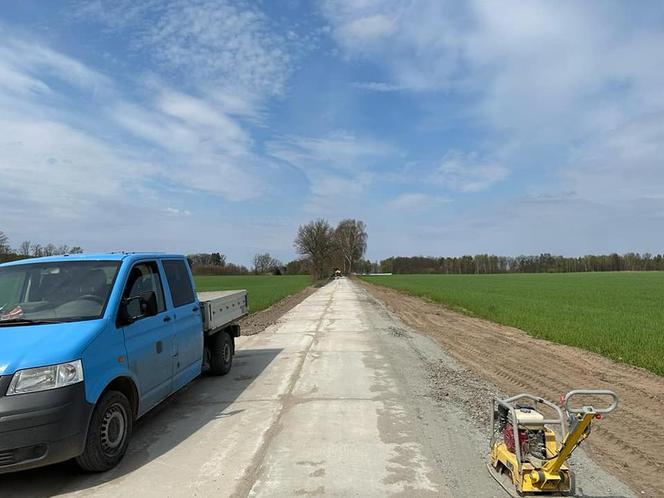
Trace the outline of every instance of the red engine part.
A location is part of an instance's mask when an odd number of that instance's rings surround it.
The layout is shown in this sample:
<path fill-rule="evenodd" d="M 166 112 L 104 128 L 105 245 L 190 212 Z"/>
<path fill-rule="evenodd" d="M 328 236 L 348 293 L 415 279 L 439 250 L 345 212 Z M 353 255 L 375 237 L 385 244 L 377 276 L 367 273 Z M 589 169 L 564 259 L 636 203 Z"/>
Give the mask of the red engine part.
<path fill-rule="evenodd" d="M 515 445 L 513 429 L 512 425 L 508 423 L 505 427 L 503 431 L 503 436 L 505 444 L 508 450 L 513 453 L 515 452 Z M 519 429 L 519 441 L 522 455 L 529 453 L 528 444 L 528 435 L 525 429 Z"/>

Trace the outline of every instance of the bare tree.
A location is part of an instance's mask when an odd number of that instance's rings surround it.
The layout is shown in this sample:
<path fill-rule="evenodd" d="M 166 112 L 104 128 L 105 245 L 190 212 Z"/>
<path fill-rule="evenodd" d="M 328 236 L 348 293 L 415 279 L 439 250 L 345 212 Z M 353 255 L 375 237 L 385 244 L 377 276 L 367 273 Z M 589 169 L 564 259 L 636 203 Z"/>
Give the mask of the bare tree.
<path fill-rule="evenodd" d="M 10 252 L 9 242 L 9 238 L 8 237 L 4 232 L 0 231 L 0 254 L 6 254 Z"/>
<path fill-rule="evenodd" d="M 20 243 L 18 250 L 19 255 L 26 257 L 30 256 L 31 252 L 32 245 L 30 241 L 27 240 Z"/>
<path fill-rule="evenodd" d="M 36 257 L 40 257 L 44 255 L 42 246 L 38 243 L 34 243 L 31 248 L 32 256 Z"/>
<path fill-rule="evenodd" d="M 309 257 L 311 264 L 311 274 L 316 281 L 323 278 L 331 271 L 330 262 L 333 255 L 334 243 L 334 231 L 328 222 L 323 219 L 318 219 L 307 224 L 299 226 L 294 245 L 295 248 L 299 254 Z"/>
<path fill-rule="evenodd" d="M 259 274 L 269 273 L 273 273 L 281 267 L 282 263 L 278 260 L 274 258 L 268 253 L 262 254 L 256 254 L 253 259 L 253 265 L 254 273 Z"/>
<path fill-rule="evenodd" d="M 352 219 L 345 219 L 340 222 L 335 231 L 335 240 L 339 250 L 343 258 L 344 272 L 347 268 L 348 273 L 352 273 L 353 264 L 361 260 L 366 252 L 367 240 L 366 226 L 363 221 Z"/>
<path fill-rule="evenodd" d="M 50 243 L 48 244 L 42 248 L 42 252 L 43 256 L 52 256 L 57 254 L 58 249 L 54 244 Z"/>
<path fill-rule="evenodd" d="M 74 246 L 70 248 L 69 253 L 70 254 L 81 254 L 83 253 L 83 249 L 79 246 Z"/>

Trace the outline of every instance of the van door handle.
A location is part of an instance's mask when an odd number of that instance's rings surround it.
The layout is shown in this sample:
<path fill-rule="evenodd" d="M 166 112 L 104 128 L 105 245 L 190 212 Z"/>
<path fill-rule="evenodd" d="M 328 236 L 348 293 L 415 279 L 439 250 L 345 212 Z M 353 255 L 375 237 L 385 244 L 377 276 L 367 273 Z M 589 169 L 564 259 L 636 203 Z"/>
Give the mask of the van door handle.
<path fill-rule="evenodd" d="M 194 306 L 196 307 L 192 308 L 192 312 L 197 312 L 199 311 L 199 307 L 198 306 Z"/>
<path fill-rule="evenodd" d="M 171 321 L 171 317 L 169 316 L 165 316 L 167 317 L 164 317 L 163 321 L 166 322 L 167 322 Z"/>

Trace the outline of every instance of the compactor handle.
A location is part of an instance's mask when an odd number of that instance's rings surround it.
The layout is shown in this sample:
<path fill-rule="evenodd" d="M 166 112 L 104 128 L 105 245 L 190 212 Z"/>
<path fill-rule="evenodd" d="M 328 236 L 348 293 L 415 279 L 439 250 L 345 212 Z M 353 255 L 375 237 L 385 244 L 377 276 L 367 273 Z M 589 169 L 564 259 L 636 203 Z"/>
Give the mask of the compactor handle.
<path fill-rule="evenodd" d="M 564 398 L 563 405 L 566 411 L 570 413 L 591 413 L 604 414 L 609 413 L 616 409 L 618 405 L 619 399 L 616 393 L 610 390 L 578 389 L 580 390 L 573 390 L 567 393 Z M 576 396 L 584 396 L 582 395 L 597 396 L 610 396 L 612 399 L 611 403 L 608 407 L 602 408 L 596 408 L 592 406 L 584 406 L 581 408 L 571 408 L 567 405 L 571 399 Z"/>

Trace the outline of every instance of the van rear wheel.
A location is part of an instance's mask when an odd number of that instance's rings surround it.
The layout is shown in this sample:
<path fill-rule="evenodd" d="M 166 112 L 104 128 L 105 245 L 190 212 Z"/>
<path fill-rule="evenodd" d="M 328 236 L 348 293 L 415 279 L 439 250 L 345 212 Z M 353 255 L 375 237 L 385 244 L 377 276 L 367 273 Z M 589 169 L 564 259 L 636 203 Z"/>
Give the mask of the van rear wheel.
<path fill-rule="evenodd" d="M 88 430 L 84 452 L 75 459 L 81 469 L 90 472 L 104 472 L 116 466 L 126 453 L 133 426 L 133 419 L 131 406 L 126 396 L 118 391 L 107 391 L 102 396 L 94 409 Z"/>
<path fill-rule="evenodd" d="M 210 337 L 208 346 L 209 350 L 209 357 L 210 373 L 214 375 L 224 375 L 231 371 L 233 354 L 233 340 L 227 332 L 220 332 Z"/>

